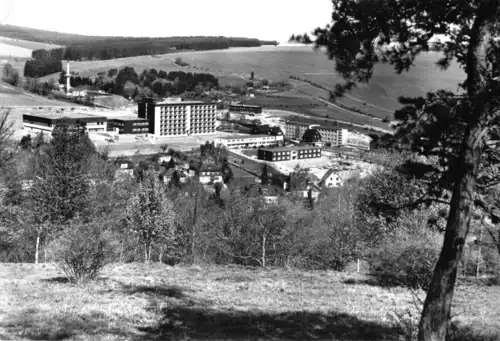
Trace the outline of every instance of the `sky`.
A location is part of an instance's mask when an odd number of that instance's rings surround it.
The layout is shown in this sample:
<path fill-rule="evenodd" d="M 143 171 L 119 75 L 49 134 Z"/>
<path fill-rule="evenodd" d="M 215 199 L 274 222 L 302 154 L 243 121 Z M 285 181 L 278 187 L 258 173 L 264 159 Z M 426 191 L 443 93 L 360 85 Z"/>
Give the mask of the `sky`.
<path fill-rule="evenodd" d="M 0 0 L 0 23 L 56 31 L 88 35 L 137 36 L 182 36 L 199 35 L 212 36 L 216 35 L 246 37 L 286 42 L 291 34 L 310 32 L 318 26 L 325 26 L 330 20 L 332 7 L 331 0 L 177 0 L 142 0 L 138 1 L 100 0 L 71 1 L 65 0 Z"/>

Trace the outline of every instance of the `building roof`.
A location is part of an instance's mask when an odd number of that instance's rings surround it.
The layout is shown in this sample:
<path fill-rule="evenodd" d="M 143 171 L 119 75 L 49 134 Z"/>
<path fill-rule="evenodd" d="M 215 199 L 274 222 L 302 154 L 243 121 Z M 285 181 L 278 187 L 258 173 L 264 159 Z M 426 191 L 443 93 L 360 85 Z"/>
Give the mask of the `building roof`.
<path fill-rule="evenodd" d="M 323 186 L 326 181 L 332 174 L 336 172 L 336 170 L 334 169 L 329 169 L 324 175 L 318 184 L 319 186 Z"/>
<path fill-rule="evenodd" d="M 105 120 L 108 119 L 104 116 L 100 116 L 83 113 L 65 112 L 61 113 L 57 112 L 45 112 L 43 113 L 39 113 L 23 114 L 23 116 L 37 117 L 55 120 L 64 118 L 75 119 L 103 119 Z"/>
<path fill-rule="evenodd" d="M 161 102 L 157 102 L 156 105 L 194 105 L 198 104 L 203 105 L 214 105 L 217 103 L 215 102 L 194 101 L 163 101 Z"/>
<path fill-rule="evenodd" d="M 260 150 L 275 152 L 291 151 L 296 150 L 304 150 L 317 149 L 321 149 L 320 147 L 310 146 L 295 146 L 293 147 L 289 147 L 271 148 L 260 148 Z"/>
<path fill-rule="evenodd" d="M 220 172 L 222 171 L 220 167 L 218 167 L 215 165 L 202 165 L 200 169 L 200 172 Z"/>
<path fill-rule="evenodd" d="M 321 135 L 317 128 L 310 129 L 309 127 L 304 133 L 302 137 L 303 140 L 310 142 L 317 142 L 321 141 L 322 136 Z"/>
<path fill-rule="evenodd" d="M 322 126 L 321 124 L 309 123 L 302 122 L 298 121 L 290 120 L 286 120 L 285 123 L 288 124 L 292 124 L 297 125 L 310 127 L 308 126 L 313 126 L 317 127 L 314 129 L 323 130 L 337 131 L 340 130 L 347 130 L 347 128 L 345 127 L 334 127 Z"/>
<path fill-rule="evenodd" d="M 108 120 L 127 121 L 148 121 L 148 120 L 144 118 L 140 118 L 136 116 L 129 115 L 127 116 L 122 116 L 108 117 Z"/>
<path fill-rule="evenodd" d="M 262 108 L 262 106 L 256 105 L 239 104 L 230 104 L 230 106 L 248 107 L 249 108 Z"/>
<path fill-rule="evenodd" d="M 265 134 L 244 135 L 239 135 L 235 134 L 236 135 L 231 135 L 227 136 L 219 137 L 219 139 L 227 140 L 238 139 L 244 139 L 260 137 L 269 137 L 269 135 Z"/>
<path fill-rule="evenodd" d="M 269 132 L 273 135 L 283 135 L 283 133 L 282 129 L 278 126 L 273 126 L 275 127 L 270 127 Z"/>

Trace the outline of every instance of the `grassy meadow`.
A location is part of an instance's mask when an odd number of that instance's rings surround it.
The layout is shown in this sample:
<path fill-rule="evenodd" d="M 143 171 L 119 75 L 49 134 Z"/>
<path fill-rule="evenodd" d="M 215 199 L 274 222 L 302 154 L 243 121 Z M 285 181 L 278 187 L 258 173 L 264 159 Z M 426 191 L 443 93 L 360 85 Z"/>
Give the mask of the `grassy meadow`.
<path fill-rule="evenodd" d="M 401 288 L 382 288 L 362 275 L 327 271 L 299 271 L 293 270 L 229 267 L 173 267 L 157 264 L 146 265 L 134 263 L 108 266 L 97 282 L 81 285 L 68 283 L 59 271 L 52 264 L 0 264 L 0 285 L 3 289 L 0 295 L 0 340 L 11 340 L 202 340 L 399 340 L 406 320 L 402 314 L 417 313 L 411 292 Z M 499 287 L 458 286 L 454 309 L 455 319 L 462 326 L 473 325 L 477 333 L 491 334 L 500 332 Z"/>
<path fill-rule="evenodd" d="M 19 88 L 14 87 L 4 83 L 0 81 L 0 108 L 4 107 L 43 106 L 78 106 L 73 103 L 65 102 L 52 99 L 27 92 Z"/>
<path fill-rule="evenodd" d="M 24 40 L 8 38 L 6 37 L 0 37 L 0 42 L 4 43 L 8 45 L 15 46 L 31 50 L 42 49 L 48 49 L 57 48 L 61 47 L 59 45 L 43 43 Z M 31 58 L 31 53 L 30 56 Z"/>
<path fill-rule="evenodd" d="M 93 74 L 102 71 L 106 71 L 114 67 L 132 66 L 137 70 L 141 71 L 146 68 L 154 68 L 168 70 L 183 69 L 173 63 L 178 56 L 191 65 L 187 70 L 194 72 L 209 72 L 218 75 L 224 75 L 229 79 L 242 81 L 248 78 L 253 70 L 256 78 L 264 78 L 275 81 L 286 80 L 292 75 L 311 80 L 328 87 L 332 87 L 335 83 L 342 80 L 334 72 L 333 62 L 328 60 L 324 53 L 313 51 L 311 47 L 301 46 L 266 46 L 258 48 L 234 48 L 226 50 L 181 52 L 157 56 L 142 56 L 103 61 L 94 61 L 72 62 L 73 70 L 85 76 L 87 71 Z M 418 58 L 413 69 L 409 72 L 398 76 L 390 65 L 377 65 L 371 84 L 361 85 L 351 96 L 365 102 L 389 110 L 393 110 L 398 107 L 397 97 L 401 95 L 414 96 L 424 94 L 428 91 L 444 88 L 456 91 L 456 86 L 463 78 L 463 73 L 455 64 L 447 71 L 441 71 L 434 65 L 438 58 L 437 54 L 426 54 Z"/>
<path fill-rule="evenodd" d="M 8 44 L 7 44 L 2 40 L 0 40 L 0 58 L 5 57 L 13 57 L 30 58 L 32 50 L 30 49 L 25 48 Z"/>

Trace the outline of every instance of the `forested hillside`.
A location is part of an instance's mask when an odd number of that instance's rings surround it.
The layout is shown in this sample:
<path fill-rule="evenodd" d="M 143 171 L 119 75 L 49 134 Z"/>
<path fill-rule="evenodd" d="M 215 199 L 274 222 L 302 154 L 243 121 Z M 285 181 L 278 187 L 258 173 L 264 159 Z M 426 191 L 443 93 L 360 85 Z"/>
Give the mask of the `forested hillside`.
<path fill-rule="evenodd" d="M 32 29 L 8 25 L 2 25 L 0 29 L 0 36 L 18 39 L 62 45 L 67 47 L 57 49 L 47 50 L 42 49 L 33 51 L 32 57 L 36 59 L 73 60 L 102 60 L 152 54 L 163 54 L 179 50 L 203 50 L 226 49 L 233 47 L 257 47 L 263 45 L 277 45 L 277 41 L 263 41 L 253 38 L 229 37 L 207 37 L 203 36 L 189 37 L 122 37 L 100 36 L 87 36 Z"/>

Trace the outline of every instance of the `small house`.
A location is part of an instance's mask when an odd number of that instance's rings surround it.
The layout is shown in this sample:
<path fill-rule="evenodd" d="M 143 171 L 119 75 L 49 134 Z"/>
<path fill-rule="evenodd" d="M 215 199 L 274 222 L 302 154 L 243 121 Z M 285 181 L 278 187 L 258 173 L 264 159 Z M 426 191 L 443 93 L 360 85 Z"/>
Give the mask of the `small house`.
<path fill-rule="evenodd" d="M 205 184 L 219 182 L 223 182 L 222 174 L 222 170 L 218 167 L 214 165 L 210 164 L 211 165 L 203 165 L 200 170 L 199 173 L 199 179 L 200 183 Z"/>
<path fill-rule="evenodd" d="M 333 169 L 329 169 L 322 178 L 318 185 L 321 187 L 331 188 L 338 187 L 342 186 L 344 181 L 343 179 L 337 171 Z"/>

